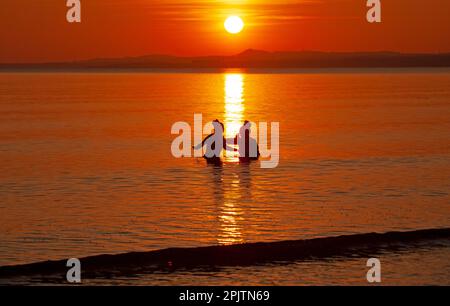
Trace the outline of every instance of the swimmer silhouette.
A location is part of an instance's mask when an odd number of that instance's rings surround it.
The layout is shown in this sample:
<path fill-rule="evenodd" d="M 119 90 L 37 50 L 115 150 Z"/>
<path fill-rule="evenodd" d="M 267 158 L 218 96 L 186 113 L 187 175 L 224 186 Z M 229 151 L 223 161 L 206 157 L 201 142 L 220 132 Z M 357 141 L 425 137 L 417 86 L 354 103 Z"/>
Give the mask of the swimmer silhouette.
<path fill-rule="evenodd" d="M 256 140 L 250 136 L 251 127 L 251 123 L 246 120 L 241 128 L 235 138 L 235 144 L 238 145 L 239 157 L 240 162 L 249 162 L 253 160 L 258 160 L 260 156 L 259 146 Z"/>
<path fill-rule="evenodd" d="M 199 144 L 192 148 L 196 150 L 200 149 L 204 146 L 206 146 L 206 151 L 203 157 L 206 159 L 207 163 L 212 164 L 221 164 L 221 160 L 220 155 L 221 157 L 222 150 L 235 151 L 237 150 L 233 147 L 229 147 L 224 136 L 224 125 L 220 121 L 216 119 L 212 123 L 214 127 L 213 133 L 209 135 Z"/>

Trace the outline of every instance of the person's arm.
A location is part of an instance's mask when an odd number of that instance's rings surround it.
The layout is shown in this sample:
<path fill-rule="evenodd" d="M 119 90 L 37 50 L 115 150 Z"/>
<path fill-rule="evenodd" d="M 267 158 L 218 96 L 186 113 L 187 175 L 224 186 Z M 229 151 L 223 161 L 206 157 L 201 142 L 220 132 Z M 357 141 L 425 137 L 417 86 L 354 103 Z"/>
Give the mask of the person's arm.
<path fill-rule="evenodd" d="M 224 138 L 223 143 L 223 149 L 229 151 L 235 152 L 239 150 L 238 149 L 234 147 L 228 145 L 227 139 Z"/>
<path fill-rule="evenodd" d="M 237 144 L 237 136 L 233 138 L 226 138 L 225 140 L 228 144 L 228 142 L 232 143 Z"/>
<path fill-rule="evenodd" d="M 202 141 L 203 142 L 195 146 L 193 146 L 193 149 L 198 150 L 202 148 L 207 140 L 211 137 L 212 137 L 212 134 L 208 136 Z"/>

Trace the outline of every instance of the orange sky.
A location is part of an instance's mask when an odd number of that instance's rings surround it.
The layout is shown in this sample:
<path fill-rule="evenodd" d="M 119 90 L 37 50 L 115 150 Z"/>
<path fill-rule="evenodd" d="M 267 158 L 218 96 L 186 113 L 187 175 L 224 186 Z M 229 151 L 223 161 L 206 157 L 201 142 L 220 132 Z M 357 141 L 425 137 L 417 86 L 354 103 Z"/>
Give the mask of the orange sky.
<path fill-rule="evenodd" d="M 166 0 L 82 0 L 82 24 L 70 24 L 66 22 L 66 0 L 2 0 L 0 6 L 0 62 L 30 62 L 53 61 L 107 57 L 133 56 L 158 53 L 181 55 L 225 55 L 237 53 L 249 48 L 273 51 L 296 50 L 349 51 L 369 51 L 386 50 L 408 52 L 450 52 L 450 0 L 382 0 L 382 24 L 369 24 L 366 20 L 366 0 Z M 242 33 L 235 36 L 226 33 L 223 28 L 224 19 L 231 14 L 240 15 L 247 25 Z"/>

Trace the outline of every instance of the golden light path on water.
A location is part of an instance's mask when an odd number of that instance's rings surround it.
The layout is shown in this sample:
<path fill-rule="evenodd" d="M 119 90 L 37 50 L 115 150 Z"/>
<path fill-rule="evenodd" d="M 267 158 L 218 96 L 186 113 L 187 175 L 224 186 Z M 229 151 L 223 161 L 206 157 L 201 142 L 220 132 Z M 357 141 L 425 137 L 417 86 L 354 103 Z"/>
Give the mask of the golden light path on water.
<path fill-rule="evenodd" d="M 244 75 L 237 73 L 230 73 L 225 75 L 225 126 L 226 130 L 225 134 L 227 138 L 232 138 L 238 133 L 241 126 L 244 120 Z"/>
<path fill-rule="evenodd" d="M 219 218 L 220 222 L 220 233 L 218 237 L 219 244 L 232 244 L 244 242 L 241 225 L 243 218 L 243 211 L 239 204 L 239 200 L 242 196 L 241 181 L 241 177 L 236 173 L 231 173 L 232 177 L 228 178 L 223 190 L 223 203 L 221 206 Z M 239 73 L 227 73 L 225 76 L 225 114 L 224 118 L 225 130 L 225 138 L 234 138 L 238 132 L 244 120 L 244 75 Z M 237 154 L 227 154 L 225 158 L 226 162 L 238 162 Z"/>

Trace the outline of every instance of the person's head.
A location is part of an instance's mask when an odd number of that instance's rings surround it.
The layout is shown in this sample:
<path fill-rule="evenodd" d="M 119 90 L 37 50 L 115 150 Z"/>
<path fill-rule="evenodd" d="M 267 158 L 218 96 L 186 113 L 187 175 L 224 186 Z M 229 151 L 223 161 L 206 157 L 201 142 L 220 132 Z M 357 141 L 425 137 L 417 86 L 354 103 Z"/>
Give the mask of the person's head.
<path fill-rule="evenodd" d="M 245 120 L 242 126 L 239 131 L 239 136 L 250 135 L 248 134 L 246 133 L 249 132 L 251 128 L 251 122 L 247 120 Z"/>
<path fill-rule="evenodd" d="M 213 123 L 214 129 L 214 133 L 218 132 L 216 131 L 221 131 L 223 134 L 224 130 L 224 124 L 222 123 L 217 119 L 216 119 L 211 123 Z"/>

